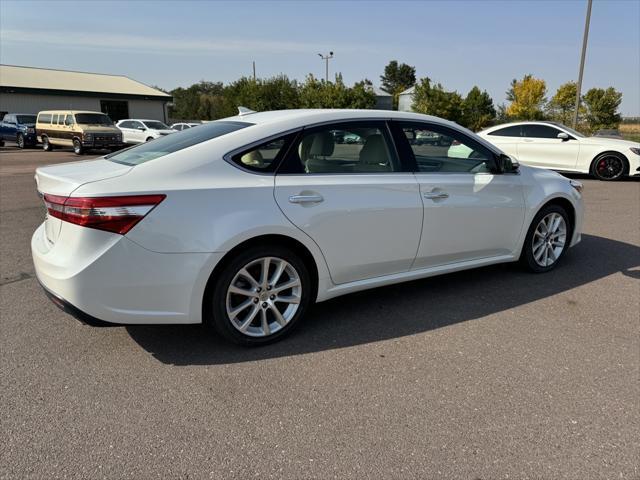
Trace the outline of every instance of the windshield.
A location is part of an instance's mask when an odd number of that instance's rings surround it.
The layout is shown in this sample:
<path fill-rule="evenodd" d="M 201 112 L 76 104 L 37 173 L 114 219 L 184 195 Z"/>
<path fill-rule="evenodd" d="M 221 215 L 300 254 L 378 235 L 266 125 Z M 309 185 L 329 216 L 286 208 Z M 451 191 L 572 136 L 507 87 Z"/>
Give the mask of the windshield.
<path fill-rule="evenodd" d="M 248 127 L 251 123 L 231 121 L 215 121 L 199 127 L 199 128 L 188 129 L 165 136 L 107 156 L 105 158 L 118 163 L 133 166 L 138 165 L 163 156 L 186 148 L 227 134 Z"/>
<path fill-rule="evenodd" d="M 80 124 L 93 125 L 105 125 L 112 126 L 113 122 L 108 116 L 104 114 L 92 113 L 80 113 L 75 115 L 76 123 Z"/>
<path fill-rule="evenodd" d="M 161 122 L 157 121 L 145 121 L 143 122 L 146 127 L 150 129 L 154 129 L 158 130 L 169 129 L 169 127 L 165 124 Z"/>
<path fill-rule="evenodd" d="M 17 118 L 17 123 L 22 124 L 35 124 L 36 122 L 36 115 L 18 115 Z"/>

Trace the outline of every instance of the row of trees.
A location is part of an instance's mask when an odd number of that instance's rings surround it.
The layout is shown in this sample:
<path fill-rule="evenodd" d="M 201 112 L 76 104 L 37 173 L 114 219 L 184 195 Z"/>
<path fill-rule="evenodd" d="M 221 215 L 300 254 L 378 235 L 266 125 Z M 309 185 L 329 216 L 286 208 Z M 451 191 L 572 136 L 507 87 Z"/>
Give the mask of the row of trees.
<path fill-rule="evenodd" d="M 475 86 L 463 97 L 459 92 L 446 90 L 440 83 L 433 83 L 429 77 L 417 79 L 415 67 L 393 60 L 384 68 L 384 74 L 380 77 L 382 88 L 393 96 L 393 106 L 397 109 L 400 93 L 415 85 L 412 107 L 414 111 L 446 118 L 476 131 L 492 124 L 515 120 L 554 120 L 568 125 L 572 123 L 577 88 L 575 82 L 568 82 L 560 86 L 554 95 L 548 100 L 546 82 L 529 74 L 518 80 L 514 79 L 505 95 L 509 104 L 496 106 L 488 93 Z M 170 92 L 174 98 L 174 105 L 170 111 L 170 117 L 177 119 L 193 119 L 210 120 L 235 115 L 238 104 L 257 111 L 296 108 L 372 108 L 377 104 L 371 81 L 366 79 L 347 87 L 340 74 L 332 81 L 320 80 L 309 74 L 302 84 L 282 74 L 275 77 L 264 79 L 242 78 L 225 86 L 219 82 L 201 82 L 186 88 L 177 88 Z M 579 115 L 579 125 L 582 130 L 591 132 L 603 128 L 616 128 L 622 119 L 618 111 L 623 95 L 610 86 L 606 89 L 592 88 L 583 95 Z"/>
<path fill-rule="evenodd" d="M 312 75 L 308 76 L 303 84 L 284 75 L 274 77 L 265 79 L 256 79 L 244 77 L 227 85 L 217 82 L 208 82 L 202 81 L 187 88 L 177 88 L 170 92 L 174 99 L 174 104 L 169 113 L 170 117 L 177 119 L 188 119 L 211 120 L 222 118 L 236 114 L 239 105 L 258 111 L 298 108 L 351 108 L 366 109 L 375 107 L 376 97 L 368 80 L 358 82 L 352 86 L 346 86 L 341 75 L 337 75 L 334 82 L 319 80 Z"/>

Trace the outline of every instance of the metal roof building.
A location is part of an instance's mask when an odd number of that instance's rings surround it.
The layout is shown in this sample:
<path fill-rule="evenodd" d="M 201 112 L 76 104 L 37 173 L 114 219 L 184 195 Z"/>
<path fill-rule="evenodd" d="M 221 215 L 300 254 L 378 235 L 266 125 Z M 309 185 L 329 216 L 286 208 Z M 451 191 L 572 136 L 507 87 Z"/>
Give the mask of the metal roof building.
<path fill-rule="evenodd" d="M 42 110 L 65 109 L 99 111 L 106 113 L 115 121 L 125 118 L 141 118 L 167 121 L 167 103 L 173 99 L 170 95 L 124 76 L 7 65 L 0 65 L 0 117 L 8 112 L 29 113 L 37 113 Z"/>
<path fill-rule="evenodd" d="M 400 111 L 413 112 L 412 104 L 413 106 L 415 86 L 412 86 L 399 94 L 398 106 L 398 110 Z"/>

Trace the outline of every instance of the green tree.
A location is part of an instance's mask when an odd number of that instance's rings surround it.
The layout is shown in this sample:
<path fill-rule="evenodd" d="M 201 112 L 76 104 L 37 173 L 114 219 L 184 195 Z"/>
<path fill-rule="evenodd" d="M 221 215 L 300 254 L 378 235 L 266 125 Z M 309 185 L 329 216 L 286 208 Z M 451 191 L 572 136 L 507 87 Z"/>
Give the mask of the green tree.
<path fill-rule="evenodd" d="M 173 97 L 173 107 L 170 108 L 169 115 L 172 119 L 195 120 L 212 120 L 225 116 L 223 107 L 224 103 L 224 98 L 223 94 L 224 88 L 222 82 L 210 82 L 202 81 L 185 88 L 180 87 L 175 89 L 170 92 Z"/>
<path fill-rule="evenodd" d="M 414 85 L 416 81 L 415 67 L 403 63 L 399 65 L 397 60 L 391 60 L 384 70 L 384 74 L 380 77 L 382 89 L 393 95 L 393 108 L 397 110 L 398 104 L 398 97 L 400 93 Z"/>
<path fill-rule="evenodd" d="M 547 115 L 553 120 L 566 125 L 571 125 L 575 109 L 575 105 L 577 90 L 576 82 L 570 81 L 561 85 L 549 102 L 547 106 Z M 581 104 L 580 115 L 584 114 L 584 109 Z"/>
<path fill-rule="evenodd" d="M 511 81 L 511 87 L 507 92 L 507 99 L 512 102 L 507 108 L 506 112 L 509 117 L 513 119 L 528 120 L 539 120 L 544 118 L 544 108 L 546 101 L 546 84 L 544 80 L 535 78 L 530 74 L 527 74 L 519 81 L 515 79 Z"/>
<path fill-rule="evenodd" d="M 496 111 L 493 104 L 493 100 L 486 91 L 481 91 L 476 85 L 469 91 L 462 104 L 462 124 L 473 131 L 477 131 L 490 124 L 496 119 Z"/>
<path fill-rule="evenodd" d="M 375 105 L 375 95 L 370 87 L 370 83 L 366 80 L 357 83 L 352 87 L 346 86 L 340 74 L 336 75 L 334 82 L 319 80 L 310 74 L 307 77 L 304 83 L 300 86 L 299 93 L 300 106 L 303 108 L 373 108 Z"/>
<path fill-rule="evenodd" d="M 436 116 L 456 122 L 461 122 L 463 98 L 457 92 L 453 91 L 446 91 L 440 83 L 431 86 L 431 80 L 427 77 L 422 79 L 417 83 L 414 91 L 412 108 L 415 112 L 427 114 Z"/>
<path fill-rule="evenodd" d="M 586 120 L 589 128 L 592 132 L 599 129 L 610 128 L 617 128 L 621 121 L 621 115 L 617 112 L 622 100 L 622 93 L 617 91 L 612 86 L 606 89 L 598 88 L 593 88 L 586 92 L 583 98 L 586 112 Z"/>
<path fill-rule="evenodd" d="M 238 106 L 244 106 L 256 111 L 277 110 L 291 108 L 297 108 L 299 105 L 299 95 L 297 82 L 284 75 L 278 76 L 266 79 L 255 79 L 247 77 L 243 77 L 226 86 L 224 91 L 225 103 L 230 114 L 236 114 Z"/>

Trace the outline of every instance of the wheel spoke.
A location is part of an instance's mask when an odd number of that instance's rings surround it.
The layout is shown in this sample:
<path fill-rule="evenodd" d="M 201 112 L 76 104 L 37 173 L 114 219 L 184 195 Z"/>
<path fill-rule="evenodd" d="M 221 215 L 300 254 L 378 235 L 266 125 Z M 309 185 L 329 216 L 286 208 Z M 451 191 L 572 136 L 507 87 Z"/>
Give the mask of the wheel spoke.
<path fill-rule="evenodd" d="M 285 326 L 287 322 L 280 312 L 275 306 L 271 306 L 270 309 L 274 316 L 276 321 L 281 327 Z"/>
<path fill-rule="evenodd" d="M 239 277 L 240 276 L 241 276 L 249 281 L 254 288 L 256 288 L 260 286 L 260 285 L 256 280 L 246 269 L 245 267 L 238 272 Z"/>
<path fill-rule="evenodd" d="M 229 288 L 229 292 L 232 293 L 239 295 L 242 295 L 246 297 L 254 297 L 256 293 L 252 290 L 247 289 L 243 288 L 233 285 L 232 284 Z"/>
<path fill-rule="evenodd" d="M 554 248 L 551 246 L 549 246 L 548 249 L 548 256 L 552 263 L 556 261 L 556 257 L 554 252 Z"/>
<path fill-rule="evenodd" d="M 260 282 L 261 286 L 266 288 L 269 279 L 268 278 L 269 270 L 271 262 L 271 258 L 267 257 L 265 257 L 262 261 L 262 266 L 261 274 L 259 282 Z"/>
<path fill-rule="evenodd" d="M 281 260 L 280 260 L 277 265 L 276 269 L 270 279 L 269 282 L 272 286 L 276 286 L 285 269 L 286 269 L 287 263 Z"/>
<path fill-rule="evenodd" d="M 296 296 L 278 296 L 274 301 L 275 304 L 275 302 L 279 302 L 291 304 L 299 304 L 300 302 L 300 298 Z"/>
<path fill-rule="evenodd" d="M 234 320 L 237 316 L 240 313 L 253 303 L 250 299 L 248 299 L 228 312 L 231 319 Z"/>
<path fill-rule="evenodd" d="M 261 325 L 263 332 L 264 335 L 267 336 L 271 334 L 271 332 L 267 316 L 267 313 L 265 309 L 260 309 L 261 315 Z"/>
<path fill-rule="evenodd" d="M 273 289 L 274 293 L 278 293 L 282 291 L 288 290 L 288 289 L 300 286 L 300 281 L 297 279 L 292 279 L 285 283 L 278 286 Z"/>
<path fill-rule="evenodd" d="M 238 327 L 240 331 L 245 332 L 254 320 L 256 316 L 260 310 L 260 306 L 254 305 L 254 307 L 247 317 L 239 327 Z"/>

